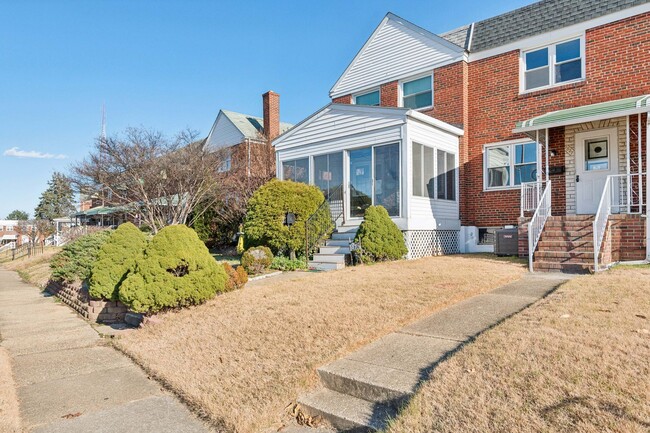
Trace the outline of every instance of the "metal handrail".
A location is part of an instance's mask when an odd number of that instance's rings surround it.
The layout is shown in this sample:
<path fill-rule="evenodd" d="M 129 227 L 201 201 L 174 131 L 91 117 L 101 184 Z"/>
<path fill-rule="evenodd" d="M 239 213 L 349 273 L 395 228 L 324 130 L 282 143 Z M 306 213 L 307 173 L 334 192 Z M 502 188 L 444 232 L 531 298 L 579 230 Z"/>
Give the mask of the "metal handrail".
<path fill-rule="evenodd" d="M 536 210 L 539 203 L 540 198 L 543 191 L 543 187 L 546 183 L 546 181 L 535 181 L 533 182 L 527 182 L 521 183 L 520 215 L 522 218 L 525 216 L 525 212 L 530 212 Z"/>
<path fill-rule="evenodd" d="M 611 215 L 612 203 L 611 187 L 612 181 L 612 176 L 608 176 L 605 183 L 596 215 L 593 222 L 594 264 L 594 270 L 596 273 L 599 269 L 599 254 L 605 234 L 609 217 Z"/>
<path fill-rule="evenodd" d="M 340 185 L 328 193 L 324 200 L 314 213 L 308 217 L 305 223 L 305 261 L 308 262 L 310 256 L 314 253 L 316 249 L 336 228 L 339 220 L 343 221 L 344 217 L 344 194 L 343 185 Z"/>
<path fill-rule="evenodd" d="M 546 222 L 551 215 L 552 206 L 551 193 L 551 180 L 547 181 L 547 182 L 533 216 L 529 223 L 528 234 L 529 260 L 529 268 L 530 272 L 533 272 L 533 257 Z"/>

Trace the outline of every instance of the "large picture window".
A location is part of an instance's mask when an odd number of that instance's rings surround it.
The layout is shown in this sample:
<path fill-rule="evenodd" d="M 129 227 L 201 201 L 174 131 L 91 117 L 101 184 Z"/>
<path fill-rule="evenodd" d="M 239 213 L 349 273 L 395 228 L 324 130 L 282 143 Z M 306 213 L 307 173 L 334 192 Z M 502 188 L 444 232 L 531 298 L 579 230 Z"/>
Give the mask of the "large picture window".
<path fill-rule="evenodd" d="M 537 180 L 537 145 L 533 142 L 528 142 L 524 143 L 520 143 L 497 145 L 486 147 L 484 164 L 485 170 L 485 184 L 487 189 L 514 187 L 526 182 L 533 182 Z"/>
<path fill-rule="evenodd" d="M 309 183 L 309 158 L 303 158 L 301 159 L 291 160 L 282 162 L 283 176 L 283 180 L 291 180 L 297 182 Z"/>
<path fill-rule="evenodd" d="M 523 64 L 524 68 L 523 79 L 523 89 L 526 91 L 562 84 L 567 82 L 576 81 L 584 78 L 583 74 L 584 56 L 582 52 L 582 38 L 577 38 L 540 48 L 528 51 L 523 53 Z"/>

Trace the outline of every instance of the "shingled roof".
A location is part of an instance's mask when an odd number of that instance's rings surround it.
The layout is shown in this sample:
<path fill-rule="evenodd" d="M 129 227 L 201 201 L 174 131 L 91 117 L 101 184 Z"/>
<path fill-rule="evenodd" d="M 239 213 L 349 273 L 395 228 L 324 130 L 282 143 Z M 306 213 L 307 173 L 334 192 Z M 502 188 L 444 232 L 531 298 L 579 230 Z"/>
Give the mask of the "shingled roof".
<path fill-rule="evenodd" d="M 472 32 L 470 24 L 440 35 L 449 41 L 463 48 L 476 52 L 493 48 L 522 39 L 593 19 L 625 9 L 650 2 L 650 0 L 545 0 L 475 23 Z"/>
<path fill-rule="evenodd" d="M 263 126 L 264 122 L 262 118 L 248 115 L 227 110 L 220 110 L 246 138 L 253 139 L 258 139 L 262 133 L 263 135 Z M 280 122 L 280 134 L 291 128 L 293 125 L 289 123 Z"/>

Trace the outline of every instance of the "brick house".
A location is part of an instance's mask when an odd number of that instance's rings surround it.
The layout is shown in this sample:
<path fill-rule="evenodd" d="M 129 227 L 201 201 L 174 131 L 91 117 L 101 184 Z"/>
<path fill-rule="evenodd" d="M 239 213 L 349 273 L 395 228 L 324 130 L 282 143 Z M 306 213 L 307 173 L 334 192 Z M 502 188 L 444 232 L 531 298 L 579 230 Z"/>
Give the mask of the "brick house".
<path fill-rule="evenodd" d="M 380 132 L 342 150 L 342 185 L 350 184 L 351 156 L 353 149 L 400 142 L 400 187 L 404 204 L 395 220 L 405 233 L 412 258 L 427 253 L 494 251 L 494 230 L 507 226 L 519 227 L 520 255 L 530 257 L 531 269 L 583 270 L 622 261 L 647 259 L 647 217 L 648 118 L 650 107 L 650 4 L 647 0 L 546 0 L 438 35 L 388 13 L 329 92 L 333 103 L 274 141 L 279 177 L 287 178 L 283 165 L 301 158 L 306 171 L 305 181 L 319 184 L 315 157 L 325 150 L 340 122 L 363 123 L 365 118 L 389 116 L 388 110 L 403 110 L 407 118 L 421 114 L 462 131 L 452 158 L 441 162 L 439 139 L 411 134 L 405 128 L 399 137 L 381 136 Z M 444 181 L 450 162 L 458 171 L 457 194 L 452 195 L 459 208 L 457 225 L 452 224 L 453 214 L 436 215 L 436 208 L 445 200 Z M 345 113 L 326 124 L 312 126 L 314 117 L 324 117 L 323 111 Z M 341 131 L 335 139 L 344 142 L 357 131 Z M 367 205 L 380 203 L 369 189 Z M 354 113 L 344 106 L 364 106 L 364 112 Z M 420 198 L 429 202 L 431 211 L 424 211 Z M 349 188 L 344 188 L 349 194 L 345 201 L 351 207 Z M 456 231 L 451 243 L 449 230 Z"/>

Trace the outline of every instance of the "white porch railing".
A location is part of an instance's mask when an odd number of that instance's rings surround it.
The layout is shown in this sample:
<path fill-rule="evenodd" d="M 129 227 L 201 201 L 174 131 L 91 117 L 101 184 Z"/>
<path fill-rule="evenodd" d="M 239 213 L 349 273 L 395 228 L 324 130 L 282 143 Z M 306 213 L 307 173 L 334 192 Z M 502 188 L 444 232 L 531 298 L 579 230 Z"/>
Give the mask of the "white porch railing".
<path fill-rule="evenodd" d="M 14 241 L 15 242 L 10 242 L 4 245 L 0 246 L 0 252 L 6 251 L 8 250 L 15 249 L 16 247 L 16 242 Z"/>
<path fill-rule="evenodd" d="M 609 218 L 612 213 L 639 214 L 642 213 L 645 205 L 643 191 L 643 178 L 645 174 L 623 174 L 619 175 L 611 175 L 607 177 L 596 215 L 593 224 L 594 248 L 594 272 L 599 271 L 599 255 L 606 232 Z"/>
<path fill-rule="evenodd" d="M 533 272 L 533 256 L 540 238 L 546 222 L 551 215 L 552 204 L 551 195 L 551 180 L 547 181 L 537 205 L 533 217 L 529 223 L 528 232 L 529 264 L 530 272 Z"/>
<path fill-rule="evenodd" d="M 525 212 L 532 212 L 536 210 L 538 206 L 541 196 L 544 190 L 544 186 L 546 183 L 546 181 L 536 181 L 534 182 L 527 182 L 521 184 L 521 198 L 520 202 L 521 206 L 521 211 L 520 215 L 522 218 L 525 216 Z"/>

